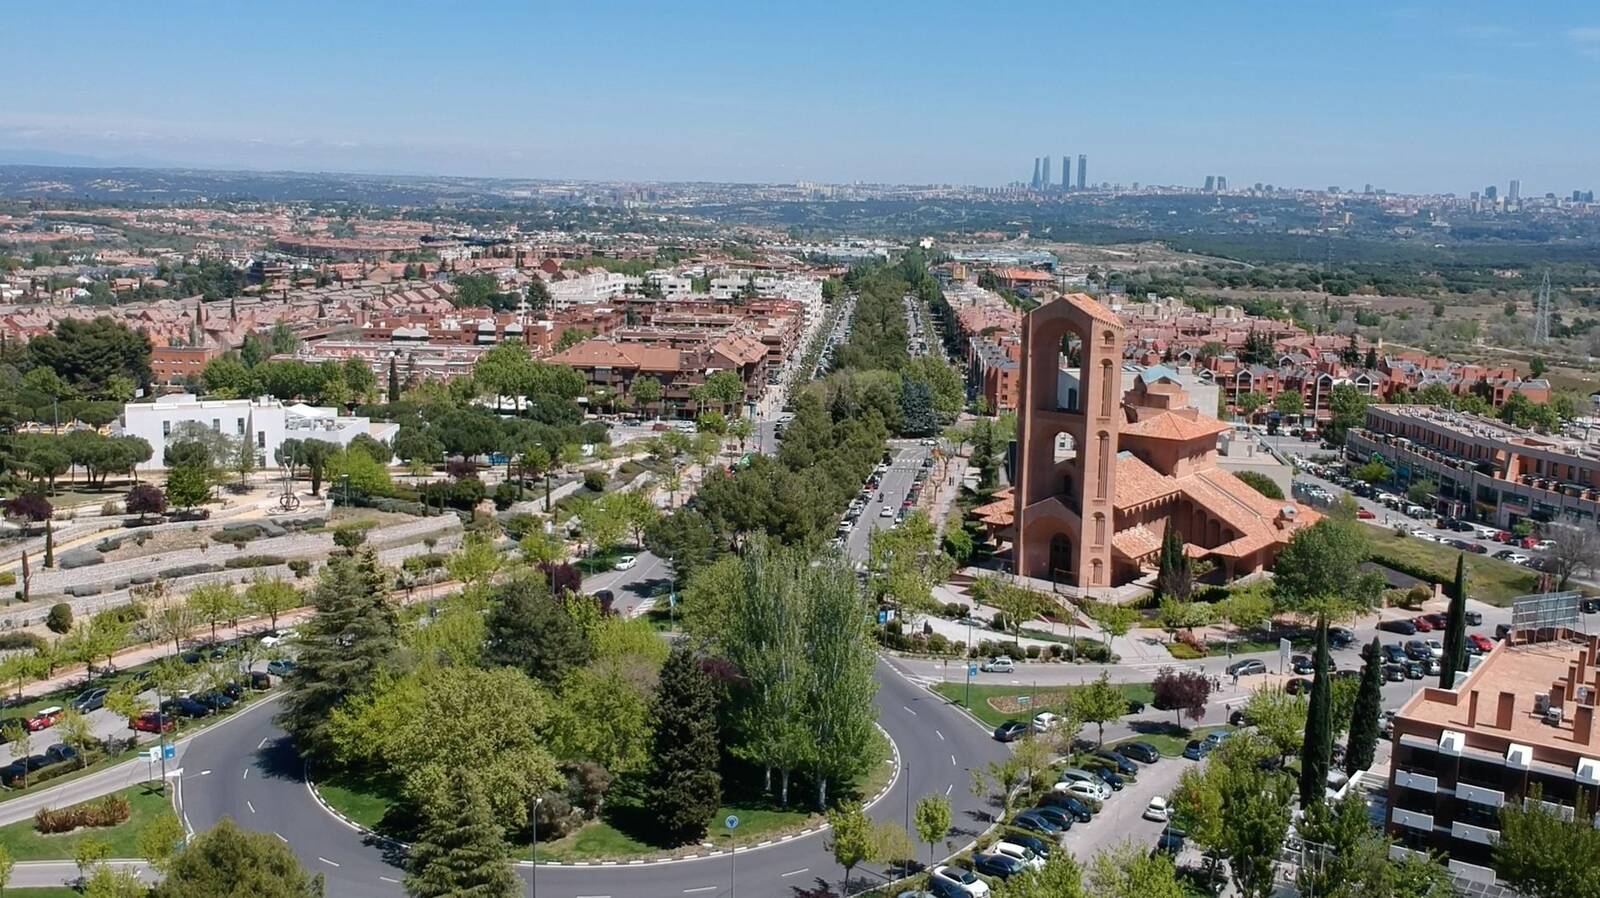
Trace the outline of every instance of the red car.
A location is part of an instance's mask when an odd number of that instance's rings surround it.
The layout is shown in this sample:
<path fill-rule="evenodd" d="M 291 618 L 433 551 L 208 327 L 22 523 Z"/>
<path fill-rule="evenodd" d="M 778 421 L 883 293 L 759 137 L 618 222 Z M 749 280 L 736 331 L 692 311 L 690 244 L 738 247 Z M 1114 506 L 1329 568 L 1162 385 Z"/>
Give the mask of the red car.
<path fill-rule="evenodd" d="M 26 720 L 24 725 L 29 732 L 37 732 L 53 726 L 60 718 L 63 712 L 61 707 L 54 706 L 42 709 L 34 716 Z"/>
<path fill-rule="evenodd" d="M 1476 653 L 1486 653 L 1492 650 L 1494 643 L 1481 633 L 1474 633 L 1467 636 L 1466 641 L 1468 649 Z"/>
<path fill-rule="evenodd" d="M 1418 632 L 1430 632 L 1435 629 L 1432 623 L 1426 615 L 1415 617 L 1411 622 Z"/>
<path fill-rule="evenodd" d="M 173 718 L 153 711 L 149 711 L 142 714 L 132 722 L 131 728 L 137 731 L 153 733 L 162 732 L 171 732 L 176 724 Z"/>
<path fill-rule="evenodd" d="M 1357 514 L 1358 519 L 1368 520 L 1375 519 L 1375 513 L 1365 508 L 1359 508 Z"/>
<path fill-rule="evenodd" d="M 666 422 L 659 422 L 654 423 L 651 428 L 652 432 L 663 432 L 668 430 L 669 426 Z"/>

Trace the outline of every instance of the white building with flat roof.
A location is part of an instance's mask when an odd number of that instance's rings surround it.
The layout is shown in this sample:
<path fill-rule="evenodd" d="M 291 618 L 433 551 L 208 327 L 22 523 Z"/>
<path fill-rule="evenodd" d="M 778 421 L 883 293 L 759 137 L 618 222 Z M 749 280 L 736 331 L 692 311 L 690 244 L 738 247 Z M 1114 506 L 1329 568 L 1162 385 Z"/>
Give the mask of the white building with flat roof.
<path fill-rule="evenodd" d="M 126 404 L 120 423 L 122 434 L 144 438 L 154 450 L 151 458 L 140 466 L 140 470 L 162 470 L 164 450 L 173 435 L 184 423 L 196 423 L 237 440 L 247 440 L 256 447 L 257 466 L 275 466 L 275 453 L 286 439 L 317 439 L 345 447 L 361 433 L 392 445 L 399 424 L 370 421 L 370 418 L 341 415 L 336 408 L 284 403 L 270 396 L 253 399 L 204 399 L 185 393 L 158 397 L 154 402 Z"/>

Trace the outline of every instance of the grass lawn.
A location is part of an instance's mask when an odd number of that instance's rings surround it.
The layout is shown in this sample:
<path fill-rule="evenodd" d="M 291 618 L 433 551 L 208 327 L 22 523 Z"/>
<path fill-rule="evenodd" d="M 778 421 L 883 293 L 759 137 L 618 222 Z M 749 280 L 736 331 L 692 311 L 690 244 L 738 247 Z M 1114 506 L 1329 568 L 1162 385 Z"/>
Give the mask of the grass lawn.
<path fill-rule="evenodd" d="M 706 839 L 718 847 L 752 844 L 818 824 L 821 816 L 811 812 L 812 788 L 797 777 L 791 780 L 790 808 L 777 808 L 765 797 L 753 772 L 743 778 L 724 776 L 725 800 L 714 814 Z M 537 857 L 551 861 L 614 860 L 670 855 L 673 851 L 644 839 L 649 816 L 639 796 L 631 793 L 627 784 L 619 783 L 612 791 L 613 811 L 558 840 L 541 840 Z M 363 826 L 404 839 L 409 835 L 384 820 L 398 797 L 398 782 L 332 774 L 316 784 L 319 794 L 333 808 Z M 888 742 L 881 740 L 875 753 L 878 759 L 869 770 L 843 790 L 839 797 L 870 798 L 886 785 L 893 773 Z M 519 858 L 530 858 L 533 853 L 525 833 L 512 834 Z M 728 815 L 738 815 L 741 824 L 731 835 L 722 822 Z M 686 852 L 702 851 L 698 843 L 681 849 Z"/>
<path fill-rule="evenodd" d="M 1498 606 L 1508 606 L 1513 597 L 1537 591 L 1538 572 L 1484 555 L 1466 553 L 1469 597 Z M 1453 581 L 1456 561 L 1461 552 L 1450 547 L 1396 534 L 1393 530 L 1369 525 L 1366 531 L 1374 552 L 1373 560 L 1380 563 L 1389 558 L 1421 567 L 1432 572 L 1438 582 L 1449 583 Z"/>
<path fill-rule="evenodd" d="M 973 684 L 971 688 L 971 713 L 991 728 L 1011 719 L 1028 719 L 1038 712 L 1060 707 L 1065 704 L 1072 691 L 1081 687 L 1061 686 L 1031 688 L 1024 684 L 1010 686 L 983 684 Z M 958 681 L 935 684 L 934 691 L 953 703 L 962 704 L 967 698 L 967 684 Z M 1153 691 L 1150 683 L 1116 684 L 1127 699 L 1148 704 L 1153 701 Z M 1031 698 L 1027 707 L 1020 706 L 1015 699 L 1024 696 Z"/>
<path fill-rule="evenodd" d="M 1169 725 L 1166 729 L 1123 739 L 1107 746 L 1113 749 L 1128 742 L 1144 742 L 1153 746 L 1165 757 L 1180 757 L 1189 740 L 1202 738 L 1211 732 L 1220 731 L 1232 731 L 1233 727 L 1226 725 L 1213 725 L 1181 730 L 1174 726 Z"/>
<path fill-rule="evenodd" d="M 32 818 L 0 827 L 0 841 L 17 861 L 53 860 L 72 859 L 77 845 L 90 836 L 110 846 L 110 858 L 139 858 L 138 837 L 144 827 L 162 813 L 172 813 L 172 804 L 168 796 L 139 785 L 115 793 L 129 800 L 131 808 L 130 820 L 114 827 L 77 829 L 69 833 L 49 835 L 40 834 L 35 828 Z"/>
<path fill-rule="evenodd" d="M 20 896 L 20 898 L 82 898 L 82 894 L 76 890 L 65 886 L 52 887 L 9 888 L 4 891 L 7 896 Z"/>

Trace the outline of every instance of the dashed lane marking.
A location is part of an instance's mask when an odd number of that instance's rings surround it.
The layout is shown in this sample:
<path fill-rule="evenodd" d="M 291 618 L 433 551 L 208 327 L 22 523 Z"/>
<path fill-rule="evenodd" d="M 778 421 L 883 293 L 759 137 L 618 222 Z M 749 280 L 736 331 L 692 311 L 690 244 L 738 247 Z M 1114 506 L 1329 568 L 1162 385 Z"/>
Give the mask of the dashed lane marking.
<path fill-rule="evenodd" d="M 684 894 L 690 894 L 711 891 L 717 889 L 717 885 L 700 887 L 683 890 Z"/>
<path fill-rule="evenodd" d="M 938 737 L 941 741 L 945 741 L 945 738 L 940 730 L 936 729 L 935 732 Z"/>
<path fill-rule="evenodd" d="M 950 756 L 950 761 L 951 759 L 952 766 L 959 766 L 956 759 L 955 755 L 952 753 Z"/>
<path fill-rule="evenodd" d="M 213 772 L 209 769 L 201 771 L 199 775 L 202 776 L 208 776 Z"/>
<path fill-rule="evenodd" d="M 248 800 L 246 800 L 246 804 L 248 809 L 251 813 L 255 813 L 256 811 L 252 803 Z"/>
<path fill-rule="evenodd" d="M 382 881 L 395 884 L 397 884 L 401 881 L 390 877 L 380 875 L 378 878 Z"/>
<path fill-rule="evenodd" d="M 907 706 L 902 705 L 902 709 L 914 716 L 917 716 L 917 712 Z"/>
<path fill-rule="evenodd" d="M 318 855 L 318 860 L 324 863 L 337 868 L 341 866 L 339 863 L 332 861 Z"/>
<path fill-rule="evenodd" d="M 278 838 L 286 844 L 289 840 L 280 834 L 281 833 L 274 832 L 273 835 Z"/>
<path fill-rule="evenodd" d="M 784 878 L 797 875 L 808 872 L 810 868 L 801 868 L 799 869 L 781 874 L 781 878 Z"/>
<path fill-rule="evenodd" d="M 249 772 L 250 772 L 250 768 L 246 767 L 248 768 L 244 768 L 243 773 L 242 779 L 247 780 Z"/>
<path fill-rule="evenodd" d="M 949 784 L 944 794 L 947 796 L 951 795 L 953 788 L 953 784 Z"/>

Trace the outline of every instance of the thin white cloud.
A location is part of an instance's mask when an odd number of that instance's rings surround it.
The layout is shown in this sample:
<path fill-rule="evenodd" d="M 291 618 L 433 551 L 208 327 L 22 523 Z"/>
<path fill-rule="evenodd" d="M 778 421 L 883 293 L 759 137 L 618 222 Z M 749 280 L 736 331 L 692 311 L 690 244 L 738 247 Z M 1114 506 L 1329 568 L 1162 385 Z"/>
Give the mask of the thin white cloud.
<path fill-rule="evenodd" d="M 1577 47 L 1579 53 L 1590 58 L 1600 59 L 1600 26 L 1586 26 L 1566 29 L 1565 34 L 1569 41 Z"/>

